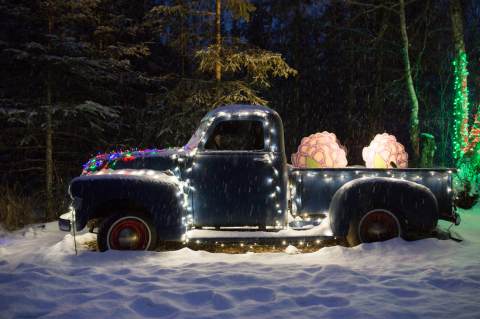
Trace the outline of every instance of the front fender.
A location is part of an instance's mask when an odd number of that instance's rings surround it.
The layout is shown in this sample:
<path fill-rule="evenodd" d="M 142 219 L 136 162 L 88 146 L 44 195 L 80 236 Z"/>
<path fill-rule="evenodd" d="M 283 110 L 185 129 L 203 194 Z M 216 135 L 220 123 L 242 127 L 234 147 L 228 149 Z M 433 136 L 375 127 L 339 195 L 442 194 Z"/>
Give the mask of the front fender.
<path fill-rule="evenodd" d="M 426 187 L 414 182 L 392 178 L 380 177 L 364 178 L 351 181 L 342 186 L 334 195 L 330 204 L 329 212 L 332 231 L 335 236 L 343 237 L 347 235 L 349 227 L 351 221 L 365 213 L 373 209 L 386 209 L 395 214 L 400 221 L 403 227 L 408 228 L 405 230 L 427 231 L 431 230 L 436 226 L 438 219 L 438 204 L 435 195 Z"/>
<path fill-rule="evenodd" d="M 156 171 L 152 176 L 140 175 L 107 174 L 103 175 L 87 175 L 74 178 L 70 185 L 70 192 L 74 201 L 76 224 L 76 230 L 82 230 L 90 219 L 104 217 L 114 209 L 138 209 L 151 216 L 160 234 L 165 234 L 165 230 L 180 229 L 182 224 L 183 209 L 178 195 L 181 191 L 180 182 L 174 177 Z"/>

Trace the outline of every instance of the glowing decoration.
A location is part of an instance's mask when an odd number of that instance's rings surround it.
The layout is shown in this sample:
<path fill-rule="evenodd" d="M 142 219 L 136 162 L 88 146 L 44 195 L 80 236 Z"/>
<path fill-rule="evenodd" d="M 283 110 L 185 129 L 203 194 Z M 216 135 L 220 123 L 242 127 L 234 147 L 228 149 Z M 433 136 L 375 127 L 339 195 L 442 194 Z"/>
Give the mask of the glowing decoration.
<path fill-rule="evenodd" d="M 377 134 L 368 147 L 364 147 L 362 151 L 362 156 L 368 168 L 392 168 L 396 167 L 400 168 L 404 168 L 408 167 L 408 155 L 403 145 L 397 142 L 395 136 L 385 133 L 381 134 Z"/>
<path fill-rule="evenodd" d="M 452 140 L 453 146 L 453 156 L 456 161 L 463 157 L 465 151 L 468 146 L 468 127 L 469 105 L 469 95 L 467 83 L 468 72 L 467 67 L 468 64 L 466 52 L 461 52 L 453 62 L 454 70 L 454 90 L 453 113 L 453 118 L 454 122 L 453 129 L 453 136 Z"/>
<path fill-rule="evenodd" d="M 469 92 L 467 82 L 468 72 L 467 68 L 468 64 L 467 56 L 465 52 L 460 52 L 453 61 L 454 71 L 454 90 L 453 113 L 453 135 L 452 139 L 453 157 L 455 161 L 455 165 L 458 169 L 457 173 L 454 178 L 454 184 L 456 191 L 461 199 L 457 204 L 460 207 L 471 208 L 470 204 L 475 202 L 475 200 L 471 201 L 480 191 L 479 187 L 480 175 L 480 149 L 479 145 L 480 139 L 480 121 L 479 117 L 480 111 L 480 105 L 473 119 L 473 125 L 469 128 L 469 116 L 470 112 L 469 97 Z M 466 204 L 465 200 L 470 203 Z"/>
<path fill-rule="evenodd" d="M 292 164 L 297 167 L 306 168 L 337 168 L 346 167 L 348 163 L 346 157 L 346 149 L 338 140 L 335 134 L 324 131 L 320 133 L 316 133 L 302 139 L 299 147 L 297 153 L 292 154 Z"/>
<path fill-rule="evenodd" d="M 135 160 L 135 158 L 147 155 L 154 154 L 165 150 L 155 149 L 147 149 L 143 150 L 131 150 L 108 153 L 99 154 L 92 158 L 86 163 L 83 166 L 82 175 L 87 175 L 98 171 L 103 169 L 114 168 L 118 161 L 122 161 L 127 162 Z"/>
<path fill-rule="evenodd" d="M 470 129 L 468 139 L 468 143 L 463 149 L 463 154 L 465 154 L 471 152 L 475 149 L 477 145 L 480 141 L 480 124 L 479 113 L 477 113 L 474 117 L 474 121 L 473 125 Z M 479 106 L 477 112 L 480 112 L 480 106 Z"/>

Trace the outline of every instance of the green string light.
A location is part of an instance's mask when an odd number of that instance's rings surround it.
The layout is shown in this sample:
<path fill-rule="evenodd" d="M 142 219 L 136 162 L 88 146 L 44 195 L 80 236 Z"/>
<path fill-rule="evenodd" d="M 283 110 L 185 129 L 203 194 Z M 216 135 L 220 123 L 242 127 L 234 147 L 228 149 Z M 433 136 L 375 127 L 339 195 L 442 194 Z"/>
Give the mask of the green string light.
<path fill-rule="evenodd" d="M 464 190 L 469 190 L 471 194 L 480 192 L 479 186 L 480 178 L 479 174 L 480 170 L 480 110 L 478 110 L 471 128 L 469 130 L 469 92 L 467 84 L 468 70 L 467 56 L 465 52 L 461 52 L 453 62 L 454 70 L 454 89 L 453 112 L 453 135 L 452 139 L 453 149 L 453 157 L 455 160 L 455 165 L 458 169 L 457 173 L 455 178 L 459 180 Z"/>
<path fill-rule="evenodd" d="M 468 126 L 469 104 L 468 96 L 469 96 L 468 88 L 466 80 L 468 76 L 467 64 L 468 65 L 466 52 L 461 52 L 453 62 L 454 70 L 454 90 L 453 113 L 454 123 L 452 144 L 453 142 L 453 157 L 457 162 L 464 156 L 464 150 L 468 144 Z"/>

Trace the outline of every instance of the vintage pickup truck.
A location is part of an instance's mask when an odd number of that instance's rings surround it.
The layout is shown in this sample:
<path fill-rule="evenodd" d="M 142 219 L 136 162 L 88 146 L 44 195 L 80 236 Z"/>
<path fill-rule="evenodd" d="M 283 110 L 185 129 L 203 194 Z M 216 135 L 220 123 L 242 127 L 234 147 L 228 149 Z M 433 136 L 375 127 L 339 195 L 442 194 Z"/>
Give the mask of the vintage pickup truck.
<path fill-rule="evenodd" d="M 69 189 L 73 211 L 60 217 L 59 228 L 69 232 L 74 224 L 76 230 L 82 230 L 88 224 L 98 231 L 97 241 L 99 250 L 154 250 L 159 241 L 177 241 L 187 244 L 208 242 L 222 245 L 226 243 L 244 245 L 267 243 L 282 245 L 315 245 L 329 238 L 345 239 L 351 246 L 366 242 L 381 241 L 400 236 L 407 238 L 412 234 L 428 233 L 435 229 L 438 220 L 442 219 L 458 224 L 460 220 L 453 203 L 451 169 L 372 169 L 361 167 L 300 169 L 287 164 L 282 121 L 278 114 L 270 108 L 250 105 L 229 105 L 212 110 L 202 120 L 197 130 L 185 146 L 181 148 L 114 153 L 96 157 L 87 164 L 82 175 L 72 180 Z"/>

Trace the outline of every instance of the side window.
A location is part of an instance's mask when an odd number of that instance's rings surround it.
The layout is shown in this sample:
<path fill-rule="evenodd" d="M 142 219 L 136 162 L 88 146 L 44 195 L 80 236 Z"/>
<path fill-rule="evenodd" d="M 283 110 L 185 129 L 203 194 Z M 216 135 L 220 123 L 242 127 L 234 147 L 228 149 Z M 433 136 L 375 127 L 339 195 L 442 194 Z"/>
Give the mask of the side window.
<path fill-rule="evenodd" d="M 264 135 L 262 122 L 258 121 L 245 121 L 237 120 L 235 121 L 224 121 L 219 123 L 211 134 L 205 145 L 205 150 L 238 150 L 242 151 L 253 150 L 264 150 Z"/>

